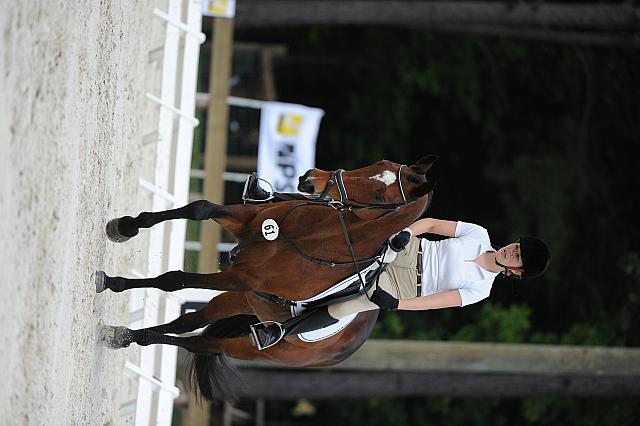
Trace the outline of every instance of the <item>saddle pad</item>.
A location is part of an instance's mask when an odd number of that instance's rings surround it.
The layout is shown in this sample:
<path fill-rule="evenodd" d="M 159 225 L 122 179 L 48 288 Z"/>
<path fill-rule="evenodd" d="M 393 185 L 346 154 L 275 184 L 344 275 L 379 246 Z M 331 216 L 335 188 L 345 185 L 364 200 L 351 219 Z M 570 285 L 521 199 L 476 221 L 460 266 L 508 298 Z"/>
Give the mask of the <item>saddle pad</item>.
<path fill-rule="evenodd" d="M 314 342 L 322 340 L 335 335 L 349 325 L 358 314 L 356 313 L 342 318 L 336 323 L 326 327 L 297 335 L 302 341 L 309 342 Z M 292 316 L 297 316 L 306 309 L 302 304 L 322 298 L 339 291 L 347 287 L 355 282 L 359 281 L 358 274 L 354 274 L 326 290 L 311 298 L 301 301 L 296 301 L 295 305 L 291 306 L 291 310 Z M 379 265 L 378 262 L 375 262 L 360 272 L 363 277 L 370 271 L 377 269 Z"/>

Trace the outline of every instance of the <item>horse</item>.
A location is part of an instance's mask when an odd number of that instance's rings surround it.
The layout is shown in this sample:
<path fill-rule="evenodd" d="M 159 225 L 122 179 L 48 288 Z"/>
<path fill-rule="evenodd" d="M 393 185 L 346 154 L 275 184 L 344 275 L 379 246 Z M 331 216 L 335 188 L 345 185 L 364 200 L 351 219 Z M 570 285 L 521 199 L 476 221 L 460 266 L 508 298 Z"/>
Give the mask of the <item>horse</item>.
<path fill-rule="evenodd" d="M 107 275 L 101 271 L 96 272 L 96 292 L 108 290 L 119 292 L 133 288 L 152 287 L 167 291 L 174 291 L 185 288 L 204 288 L 224 291 L 199 311 L 187 313 L 166 324 L 137 330 L 120 327 L 106 327 L 113 348 L 127 347 L 131 342 L 143 346 L 154 344 L 168 344 L 182 347 L 194 354 L 188 378 L 199 397 L 210 399 L 226 398 L 233 393 L 228 378 L 232 371 L 225 356 L 242 360 L 271 361 L 293 367 L 315 367 L 335 365 L 354 353 L 369 336 L 378 314 L 377 310 L 359 313 L 347 327 L 331 337 L 315 342 L 306 342 L 293 335 L 264 350 L 254 348 L 249 337 L 249 324 L 270 320 L 284 322 L 292 316 L 289 307 L 264 299 L 264 294 L 276 295 L 279 300 L 306 300 L 354 273 L 358 264 L 368 265 L 388 239 L 420 217 L 431 202 L 434 184 L 425 176 L 438 156 L 421 157 L 414 165 L 406 166 L 385 160 L 360 169 L 330 172 L 313 168 L 299 178 L 298 189 L 311 195 L 304 199 L 262 204 L 223 206 L 204 200 L 194 201 L 181 208 L 157 212 L 142 212 L 137 217 L 126 216 L 111 220 L 107 225 L 107 234 L 112 241 L 123 242 L 138 234 L 139 230 L 170 219 L 214 220 L 235 235 L 241 248 L 228 271 L 207 274 L 171 271 L 154 278 L 134 279 Z M 265 224 L 275 222 L 279 238 L 267 239 Z M 186 337 L 172 336 L 193 331 L 205 327 L 200 335 Z"/>

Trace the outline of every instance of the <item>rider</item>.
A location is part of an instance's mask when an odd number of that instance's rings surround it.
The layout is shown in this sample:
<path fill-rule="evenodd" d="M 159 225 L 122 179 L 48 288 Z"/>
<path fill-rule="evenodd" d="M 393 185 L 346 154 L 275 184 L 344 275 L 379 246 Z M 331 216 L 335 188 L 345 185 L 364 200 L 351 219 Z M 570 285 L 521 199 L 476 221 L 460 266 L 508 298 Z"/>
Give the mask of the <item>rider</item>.
<path fill-rule="evenodd" d="M 396 259 L 381 273 L 377 286 L 357 298 L 320 308 L 310 313 L 308 322 L 305 318 L 289 320 L 297 322 L 291 330 L 275 322 L 254 328 L 253 336 L 262 344 L 272 345 L 286 335 L 310 331 L 330 325 L 350 314 L 376 309 L 391 310 L 422 310 L 464 306 L 475 303 L 488 297 L 495 277 L 501 274 L 518 279 L 538 278 L 547 269 L 551 255 L 545 243 L 535 237 L 521 237 L 515 242 L 496 250 L 492 247 L 487 229 L 471 223 L 425 218 L 418 220 L 390 239 L 390 248 L 397 253 Z M 425 233 L 438 234 L 449 238 L 438 242 L 415 237 Z"/>

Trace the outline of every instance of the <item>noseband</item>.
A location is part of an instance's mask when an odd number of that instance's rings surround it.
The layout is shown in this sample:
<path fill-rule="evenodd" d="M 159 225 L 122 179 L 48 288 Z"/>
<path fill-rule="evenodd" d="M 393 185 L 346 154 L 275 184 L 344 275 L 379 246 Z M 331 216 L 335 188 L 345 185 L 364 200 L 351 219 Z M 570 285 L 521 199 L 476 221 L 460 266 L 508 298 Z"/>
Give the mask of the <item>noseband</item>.
<path fill-rule="evenodd" d="M 342 175 L 345 170 L 343 169 L 337 169 L 337 170 L 330 172 L 324 191 L 315 198 L 319 201 L 325 201 L 329 203 L 338 203 L 342 205 L 374 206 L 374 204 L 363 203 L 349 198 Z M 406 197 L 403 187 L 401 177 L 402 169 L 407 165 L 401 165 L 398 170 L 397 177 L 400 193 L 402 197 L 402 203 L 398 203 L 393 205 L 394 206 L 408 204 L 409 202 Z M 335 200 L 328 195 L 330 190 L 335 185 L 336 185 L 340 195 L 340 200 Z"/>

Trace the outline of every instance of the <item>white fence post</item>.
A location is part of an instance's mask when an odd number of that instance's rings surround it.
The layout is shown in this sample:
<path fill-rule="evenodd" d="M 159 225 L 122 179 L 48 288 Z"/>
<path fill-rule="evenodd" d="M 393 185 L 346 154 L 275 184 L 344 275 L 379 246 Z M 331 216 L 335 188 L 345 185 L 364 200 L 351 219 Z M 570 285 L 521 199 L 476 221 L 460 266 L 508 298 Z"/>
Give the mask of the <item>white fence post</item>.
<path fill-rule="evenodd" d="M 159 96 L 147 92 L 146 98 L 159 105 L 157 131 L 152 133 L 156 153 L 153 183 L 143 179 L 138 180 L 140 187 L 150 193 L 152 200 L 150 209 L 154 211 L 170 209 L 188 203 L 189 172 L 191 159 L 193 128 L 200 123 L 194 116 L 199 45 L 205 38 L 201 30 L 200 0 L 185 0 L 186 5 L 180 0 L 168 0 L 168 8 L 166 12 L 156 9 L 152 13 L 166 24 L 162 62 L 162 78 Z M 122 416 L 135 412 L 135 425 L 171 425 L 173 401 L 180 393 L 175 386 L 177 347 L 162 345 L 159 350 L 155 345 L 140 348 L 139 363 L 127 361 L 125 368 L 126 375 L 137 379 L 137 395 L 135 400 L 124 403 L 121 407 Z M 183 265 L 186 230 L 185 220 L 156 224 L 150 231 L 145 273 L 133 272 L 137 277 L 156 276 L 168 270 L 182 269 Z M 176 294 L 163 293 L 155 288 L 131 291 L 130 310 L 130 322 L 134 321 L 137 327 L 148 327 L 171 321 L 179 316 L 183 298 Z M 179 57 L 181 35 L 185 35 L 183 56 Z M 186 9 L 186 23 L 182 22 L 183 9 Z M 180 99 L 180 105 L 176 108 L 176 99 Z M 174 133 L 174 122 L 178 123 Z"/>

